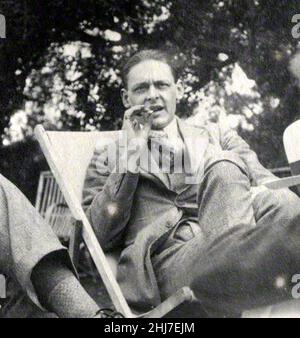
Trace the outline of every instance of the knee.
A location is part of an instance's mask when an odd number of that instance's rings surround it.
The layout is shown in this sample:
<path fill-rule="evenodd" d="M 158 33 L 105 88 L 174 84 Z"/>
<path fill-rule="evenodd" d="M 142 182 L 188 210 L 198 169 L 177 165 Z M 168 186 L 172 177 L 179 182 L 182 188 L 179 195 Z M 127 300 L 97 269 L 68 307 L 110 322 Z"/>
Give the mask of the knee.
<path fill-rule="evenodd" d="M 291 223 L 295 223 L 300 225 L 300 200 L 298 196 L 292 192 L 288 190 L 282 190 L 280 191 L 274 191 L 273 194 L 274 197 L 273 202 L 273 207 L 277 213 L 281 216 L 282 220 L 290 221 Z"/>
<path fill-rule="evenodd" d="M 240 182 L 242 180 L 248 179 L 246 173 L 236 164 L 230 161 L 225 160 L 214 163 L 211 167 L 207 173 L 209 177 L 215 181 L 219 184 L 227 184 Z"/>

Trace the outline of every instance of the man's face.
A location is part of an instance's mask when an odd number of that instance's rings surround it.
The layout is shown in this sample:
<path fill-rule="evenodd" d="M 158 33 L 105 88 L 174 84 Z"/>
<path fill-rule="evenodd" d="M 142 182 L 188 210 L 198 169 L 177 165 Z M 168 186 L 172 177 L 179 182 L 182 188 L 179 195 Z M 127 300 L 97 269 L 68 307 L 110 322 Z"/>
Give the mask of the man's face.
<path fill-rule="evenodd" d="M 123 102 L 126 108 L 127 108 L 137 105 L 145 105 L 145 107 L 154 109 L 153 118 L 152 129 L 161 129 L 168 125 L 174 118 L 176 110 L 176 100 L 181 98 L 183 93 L 183 89 L 180 82 L 175 83 L 175 81 L 170 66 L 164 62 L 155 60 L 144 60 L 130 69 L 127 79 L 127 90 L 123 89 Z"/>

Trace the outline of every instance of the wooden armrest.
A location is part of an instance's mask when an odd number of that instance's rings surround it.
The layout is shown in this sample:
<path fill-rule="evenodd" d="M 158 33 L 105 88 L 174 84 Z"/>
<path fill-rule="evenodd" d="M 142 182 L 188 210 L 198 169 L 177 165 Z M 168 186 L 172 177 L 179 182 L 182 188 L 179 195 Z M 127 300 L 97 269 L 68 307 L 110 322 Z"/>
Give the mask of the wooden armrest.
<path fill-rule="evenodd" d="M 289 177 L 276 179 L 265 183 L 263 185 L 270 189 L 279 189 L 286 188 L 300 184 L 300 175 L 295 175 L 297 176 L 291 176 Z"/>
<path fill-rule="evenodd" d="M 136 317 L 143 318 L 160 318 L 164 316 L 171 311 L 180 305 L 185 302 L 192 302 L 195 298 L 195 297 L 192 291 L 189 287 L 184 287 L 178 290 L 178 291 L 168 298 L 155 308 L 153 310 Z"/>

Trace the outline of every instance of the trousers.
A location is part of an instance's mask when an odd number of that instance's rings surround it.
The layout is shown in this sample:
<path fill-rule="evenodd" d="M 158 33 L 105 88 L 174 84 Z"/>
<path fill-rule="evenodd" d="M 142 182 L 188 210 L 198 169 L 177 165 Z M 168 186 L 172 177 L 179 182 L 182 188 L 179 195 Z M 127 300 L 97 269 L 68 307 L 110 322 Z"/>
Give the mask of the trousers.
<path fill-rule="evenodd" d="M 197 227 L 193 226 L 190 230 L 190 236 L 181 236 L 182 229 L 188 226 L 187 222 L 179 222 L 161 249 L 152 257 L 152 261 L 162 298 L 166 298 L 183 286 L 190 286 L 206 315 L 216 317 L 239 316 L 243 311 L 292 299 L 292 277 L 300 272 L 300 200 L 297 195 L 287 189 L 273 191 L 266 189 L 252 197 L 249 177 L 236 165 L 232 162 L 226 161 L 219 161 L 209 168 L 204 174 L 204 179 L 199 185 L 197 202 L 198 206 Z"/>
<path fill-rule="evenodd" d="M 66 249 L 61 244 L 49 225 L 43 219 L 17 187 L 7 180 L 4 176 L 0 175 L 0 275 L 6 279 L 6 285 L 1 287 L 5 289 L 5 293 L 9 299 L 1 299 L 0 317 L 33 317 L 48 316 L 46 311 L 40 304 L 31 281 L 31 272 L 41 259 L 51 253 L 57 254 L 58 259 L 60 259 L 72 269 L 74 269 Z"/>

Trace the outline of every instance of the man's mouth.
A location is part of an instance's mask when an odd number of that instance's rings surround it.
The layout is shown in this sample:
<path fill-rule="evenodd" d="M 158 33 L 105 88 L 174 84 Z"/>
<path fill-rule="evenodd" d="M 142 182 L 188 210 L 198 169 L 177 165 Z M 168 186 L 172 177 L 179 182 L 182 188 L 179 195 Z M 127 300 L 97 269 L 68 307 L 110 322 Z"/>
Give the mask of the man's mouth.
<path fill-rule="evenodd" d="M 157 113 L 164 109 L 164 106 L 160 105 L 153 105 L 149 107 L 152 112 L 153 110 L 153 112 L 156 116 L 156 112 Z"/>

